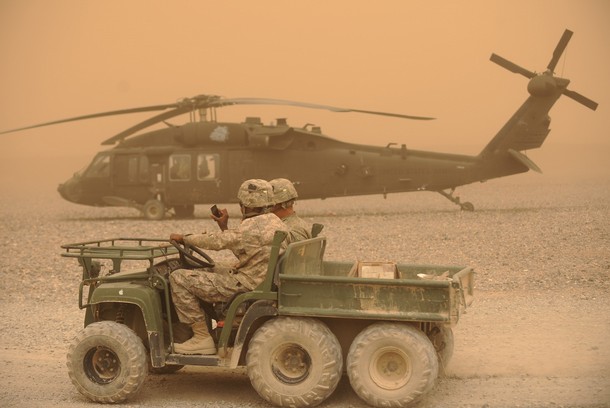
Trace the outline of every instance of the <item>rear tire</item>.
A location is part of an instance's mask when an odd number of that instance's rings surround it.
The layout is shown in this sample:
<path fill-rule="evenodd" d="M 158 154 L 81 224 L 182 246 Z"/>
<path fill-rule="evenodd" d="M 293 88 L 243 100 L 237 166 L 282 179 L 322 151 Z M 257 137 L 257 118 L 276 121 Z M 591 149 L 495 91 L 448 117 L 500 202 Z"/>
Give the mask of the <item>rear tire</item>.
<path fill-rule="evenodd" d="M 367 403 L 376 407 L 406 407 L 417 401 L 432 389 L 438 375 L 438 361 L 436 352 L 430 341 L 423 332 L 411 326 L 405 324 L 387 323 L 376 323 L 369 326 L 357 335 L 350 347 L 347 358 L 347 373 L 352 387 L 359 397 Z"/>
<path fill-rule="evenodd" d="M 341 378 L 343 365 L 341 347 L 335 335 L 320 321 L 309 318 L 300 318 L 280 317 L 267 322 L 256 331 L 250 343 L 246 358 L 248 375 L 254 388 L 262 398 L 277 406 L 306 407 L 318 405 L 331 395 Z"/>
<path fill-rule="evenodd" d="M 428 335 L 437 353 L 439 364 L 439 376 L 445 376 L 445 371 L 452 357 L 454 349 L 454 336 L 451 327 L 443 325 L 436 325 Z"/>
<path fill-rule="evenodd" d="M 74 385 L 80 393 L 95 402 L 108 403 L 122 402 L 138 393 L 147 375 L 147 359 L 146 350 L 140 338 L 130 329 L 125 325 L 110 321 L 103 321 L 90 324 L 75 337 L 68 350 L 67 359 L 68 375 Z"/>

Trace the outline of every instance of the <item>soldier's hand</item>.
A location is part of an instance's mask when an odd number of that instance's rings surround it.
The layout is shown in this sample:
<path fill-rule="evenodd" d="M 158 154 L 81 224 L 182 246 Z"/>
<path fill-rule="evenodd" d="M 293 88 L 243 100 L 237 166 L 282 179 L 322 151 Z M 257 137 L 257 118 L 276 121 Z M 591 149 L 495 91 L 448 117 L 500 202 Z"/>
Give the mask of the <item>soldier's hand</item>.
<path fill-rule="evenodd" d="M 172 233 L 170 235 L 170 241 L 173 240 L 179 243 L 184 243 L 183 236 L 182 234 Z"/>
<path fill-rule="evenodd" d="M 219 210 L 222 216 L 218 217 L 217 217 L 212 214 L 211 213 L 211 218 L 215 220 L 222 231 L 224 231 L 228 229 L 228 223 L 229 217 L 228 210 L 225 208 Z"/>

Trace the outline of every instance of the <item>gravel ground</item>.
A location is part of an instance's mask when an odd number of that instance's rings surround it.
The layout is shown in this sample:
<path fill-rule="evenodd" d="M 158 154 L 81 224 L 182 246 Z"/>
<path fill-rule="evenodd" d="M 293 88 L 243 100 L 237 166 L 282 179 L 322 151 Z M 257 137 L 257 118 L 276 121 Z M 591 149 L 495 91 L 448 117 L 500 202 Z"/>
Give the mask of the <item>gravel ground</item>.
<path fill-rule="evenodd" d="M 536 175 L 525 175 L 459 188 L 463 200 L 472 201 L 477 210 L 473 213 L 463 212 L 439 195 L 426 192 L 352 198 L 301 201 L 297 205 L 297 212 L 308 221 L 323 223 L 329 241 L 325 259 L 350 261 L 385 260 L 402 262 L 474 266 L 476 273 L 476 301 L 455 329 L 456 349 L 447 377 L 442 379 L 420 407 L 610 406 L 610 350 L 604 345 L 610 336 L 610 181 L 607 177 L 579 180 L 556 180 Z M 60 244 L 113 237 L 167 237 L 170 232 L 196 232 L 208 227 L 216 228 L 207 217 L 207 206 L 198 206 L 194 220 L 145 221 L 132 209 L 83 207 L 62 201 L 52 187 L 33 189 L 16 189 L 0 197 L 0 241 L 4 248 L 0 255 L 0 315 L 5 327 L 0 333 L 0 373 L 5 381 L 0 392 L 0 406 L 41 406 L 88 407 L 92 405 L 70 385 L 65 364 L 67 344 L 82 326 L 83 313 L 76 307 L 80 272 L 75 260 L 60 257 Z M 187 368 L 174 375 L 149 376 L 142 392 L 128 406 L 268 407 L 254 392 L 244 371 Z M 337 390 L 321 407 L 365 407 L 343 379 Z M 228 205 L 233 222 L 237 221 L 238 207 Z M 217 252 L 215 259 L 229 259 L 230 254 Z"/>

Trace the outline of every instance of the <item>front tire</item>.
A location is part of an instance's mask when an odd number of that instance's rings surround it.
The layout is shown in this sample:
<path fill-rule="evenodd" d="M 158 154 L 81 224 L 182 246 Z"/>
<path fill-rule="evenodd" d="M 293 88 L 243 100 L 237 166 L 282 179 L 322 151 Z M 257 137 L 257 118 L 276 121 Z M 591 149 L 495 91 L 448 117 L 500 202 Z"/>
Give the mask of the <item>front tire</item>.
<path fill-rule="evenodd" d="M 369 326 L 357 335 L 350 347 L 347 358 L 347 373 L 352 387 L 359 397 L 369 404 L 376 407 L 406 407 L 417 401 L 432 389 L 438 375 L 438 361 L 435 349 L 424 333 L 413 327 L 405 324 L 387 323 L 376 323 Z"/>
<path fill-rule="evenodd" d="M 280 317 L 267 322 L 256 331 L 250 343 L 246 358 L 248 375 L 254 388 L 262 398 L 277 406 L 308 407 L 318 405 L 331 395 L 341 378 L 343 365 L 341 347 L 336 337 L 324 323 L 310 318 L 300 318 Z"/>
<path fill-rule="evenodd" d="M 70 345 L 67 356 L 68 374 L 72 382 L 79 392 L 93 401 L 104 403 L 114 403 L 121 402 L 137 394 L 145 380 L 147 373 L 147 359 L 146 350 L 141 339 L 130 329 L 125 325 L 110 321 L 101 321 L 89 325 L 76 336 Z"/>

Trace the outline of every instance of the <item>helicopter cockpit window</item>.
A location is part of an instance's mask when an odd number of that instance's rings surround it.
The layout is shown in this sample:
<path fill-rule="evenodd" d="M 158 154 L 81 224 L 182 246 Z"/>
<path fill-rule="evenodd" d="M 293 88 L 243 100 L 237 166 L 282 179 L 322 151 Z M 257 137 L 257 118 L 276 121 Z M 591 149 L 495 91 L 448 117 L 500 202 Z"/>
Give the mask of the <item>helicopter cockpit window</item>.
<path fill-rule="evenodd" d="M 211 180 L 216 178 L 217 174 L 217 168 L 219 160 L 217 154 L 199 154 L 197 158 L 197 176 L 198 180 Z"/>
<path fill-rule="evenodd" d="M 86 176 L 91 177 L 109 177 L 110 173 L 110 156 L 105 154 L 96 156 L 86 172 Z"/>
<path fill-rule="evenodd" d="M 170 163 L 170 174 L 169 176 L 170 180 L 179 181 L 186 181 L 191 179 L 191 156 L 187 154 L 176 154 L 169 157 Z"/>

